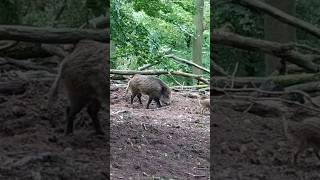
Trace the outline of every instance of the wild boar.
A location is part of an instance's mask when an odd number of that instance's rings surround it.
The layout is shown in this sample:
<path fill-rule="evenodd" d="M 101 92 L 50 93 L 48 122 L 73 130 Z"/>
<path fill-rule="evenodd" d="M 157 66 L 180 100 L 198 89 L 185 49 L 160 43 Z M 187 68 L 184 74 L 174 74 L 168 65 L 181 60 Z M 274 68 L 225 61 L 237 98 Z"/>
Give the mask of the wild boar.
<path fill-rule="evenodd" d="M 149 76 L 136 74 L 132 78 L 128 83 L 125 94 L 127 94 L 130 89 L 132 94 L 131 97 L 131 104 L 133 104 L 133 99 L 137 96 L 139 100 L 139 103 L 142 104 L 141 98 L 142 94 L 148 95 L 149 99 L 147 103 L 146 109 L 148 109 L 150 104 L 153 99 L 157 104 L 157 108 L 161 107 L 161 105 L 160 101 L 164 104 L 169 105 L 170 103 L 171 91 L 169 87 L 163 82 L 160 79 L 153 76 Z"/>
<path fill-rule="evenodd" d="M 299 123 L 297 122 L 288 122 L 284 115 L 282 117 L 284 130 L 286 137 L 291 141 L 294 146 L 294 150 L 292 154 L 292 163 L 295 164 L 297 163 L 297 159 L 299 154 L 308 148 L 312 148 L 315 154 L 320 161 L 320 156 L 319 152 L 320 148 L 320 124 L 319 119 L 312 118 L 304 120 L 304 121 Z"/>
<path fill-rule="evenodd" d="M 92 121 L 97 134 L 103 134 L 98 117 L 98 113 L 103 103 L 109 104 L 108 91 L 109 81 L 107 77 L 107 73 L 109 60 L 109 45 L 90 40 L 81 40 L 76 46 L 73 52 L 64 58 L 59 68 L 58 74 L 50 90 L 49 94 L 48 107 L 49 109 L 57 98 L 59 89 L 61 82 L 64 85 L 70 105 L 66 109 L 66 117 L 67 123 L 66 130 L 66 134 L 73 134 L 73 125 L 76 115 L 81 111 L 83 107 L 87 106 L 87 111 Z"/>

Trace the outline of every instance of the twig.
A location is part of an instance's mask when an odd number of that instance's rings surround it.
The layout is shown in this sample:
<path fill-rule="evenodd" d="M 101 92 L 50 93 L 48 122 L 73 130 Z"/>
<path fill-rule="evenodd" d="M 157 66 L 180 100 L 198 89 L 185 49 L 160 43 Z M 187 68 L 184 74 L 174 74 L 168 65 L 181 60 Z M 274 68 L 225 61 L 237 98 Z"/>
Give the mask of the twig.
<path fill-rule="evenodd" d="M 243 114 L 246 113 L 253 107 L 254 103 L 251 103 L 246 110 L 242 112 Z"/>
<path fill-rule="evenodd" d="M 205 177 L 207 176 L 205 175 L 198 175 L 186 172 L 185 173 L 194 177 L 194 178 Z"/>
<path fill-rule="evenodd" d="M 154 65 L 156 64 L 147 64 L 143 66 L 138 68 L 139 71 L 142 71 L 147 69 L 153 66 Z"/>
<path fill-rule="evenodd" d="M 170 72 L 169 75 L 171 78 L 172 79 L 180 86 L 182 86 L 182 84 L 177 81 L 172 75 Z"/>
<path fill-rule="evenodd" d="M 238 61 L 235 66 L 233 73 L 232 72 L 232 76 L 231 79 L 232 77 L 231 85 L 232 90 L 234 86 L 234 84 L 235 76 L 238 70 L 239 62 L 240 61 Z"/>
<path fill-rule="evenodd" d="M 302 91 L 298 90 L 294 90 L 280 91 L 270 91 L 262 90 L 258 88 L 252 88 L 234 89 L 227 88 L 221 89 L 223 88 L 218 88 L 214 87 L 213 89 L 217 91 L 227 92 L 225 91 L 232 92 L 254 92 L 252 91 L 263 93 L 276 95 L 280 95 L 287 94 L 296 93 L 301 95 L 307 99 L 312 105 L 318 108 L 320 108 L 320 105 L 319 105 L 313 101 L 311 97 L 306 93 Z"/>

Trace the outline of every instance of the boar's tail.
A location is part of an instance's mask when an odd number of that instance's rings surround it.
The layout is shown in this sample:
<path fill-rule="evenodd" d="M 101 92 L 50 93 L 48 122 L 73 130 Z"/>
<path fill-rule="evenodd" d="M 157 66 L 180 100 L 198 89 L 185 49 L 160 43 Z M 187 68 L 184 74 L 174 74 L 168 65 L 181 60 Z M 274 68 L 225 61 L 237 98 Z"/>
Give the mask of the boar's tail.
<path fill-rule="evenodd" d="M 61 67 L 60 66 L 59 71 L 57 77 L 55 79 L 54 83 L 52 85 L 48 94 L 48 101 L 47 108 L 50 109 L 57 99 L 58 95 L 58 91 L 60 84 L 62 73 L 62 67 Z M 62 63 L 61 65 L 62 66 Z"/>

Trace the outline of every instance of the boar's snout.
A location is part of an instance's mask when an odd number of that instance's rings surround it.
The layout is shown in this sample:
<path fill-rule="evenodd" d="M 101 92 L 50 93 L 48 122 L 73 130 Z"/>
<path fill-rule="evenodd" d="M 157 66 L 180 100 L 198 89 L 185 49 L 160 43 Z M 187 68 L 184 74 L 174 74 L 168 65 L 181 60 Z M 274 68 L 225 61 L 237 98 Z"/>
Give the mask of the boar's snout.
<path fill-rule="evenodd" d="M 165 96 L 164 96 L 161 98 L 161 102 L 165 104 L 166 105 L 170 105 L 170 97 L 168 96 L 169 97 Z"/>

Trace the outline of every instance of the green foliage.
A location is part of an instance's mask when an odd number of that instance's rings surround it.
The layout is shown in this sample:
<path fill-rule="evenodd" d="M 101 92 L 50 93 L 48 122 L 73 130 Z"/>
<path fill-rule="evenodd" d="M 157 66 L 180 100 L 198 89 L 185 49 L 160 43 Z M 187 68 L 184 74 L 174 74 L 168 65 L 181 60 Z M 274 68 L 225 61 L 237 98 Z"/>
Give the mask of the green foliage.
<path fill-rule="evenodd" d="M 157 17 L 160 15 L 160 11 L 162 11 L 164 13 L 168 13 L 172 12 L 172 8 L 168 5 L 165 3 L 168 3 L 160 0 L 132 0 L 132 5 L 135 11 L 143 11 L 149 16 L 153 17 Z"/>
<path fill-rule="evenodd" d="M 20 24 L 36 26 L 52 26 L 57 25 L 63 27 L 78 27 L 84 24 L 90 19 L 101 15 L 105 15 L 107 8 L 109 5 L 109 0 L 36 0 L 32 1 L 18 0 L 2 0 L 0 3 L 0 10 L 1 14 L 0 19 L 0 23 L 5 24 Z"/>
<path fill-rule="evenodd" d="M 312 24 L 317 25 L 318 25 L 320 21 L 319 16 L 320 18 L 320 1 L 316 0 L 299 0 L 301 1 L 296 1 L 296 11 L 297 17 L 306 21 Z M 297 31 L 297 36 L 298 42 L 303 44 L 307 44 L 314 47 L 319 47 L 320 45 L 319 40 L 313 36 L 306 32 L 299 29 Z"/>
<path fill-rule="evenodd" d="M 15 1 L 11 0 L 1 0 L 0 3 L 0 10 L 1 14 L 0 19 L 0 24 L 18 24 L 20 19 L 19 20 L 18 11 L 18 6 L 16 6 Z"/>
<path fill-rule="evenodd" d="M 177 63 L 170 59 L 163 57 L 168 50 L 180 57 L 191 60 L 191 47 L 190 45 L 194 30 L 193 17 L 194 19 L 194 7 L 193 0 L 172 1 L 158 0 L 112 0 L 110 9 L 111 19 L 111 39 L 115 47 L 111 57 L 111 68 L 118 69 L 137 69 L 147 64 L 153 64 L 153 68 L 159 70 L 171 70 L 169 71 L 180 70 L 186 72 L 192 72 L 191 67 Z M 203 50 L 204 54 L 204 63 L 208 69 L 209 67 L 209 29 L 206 29 L 204 33 L 205 41 Z M 182 81 L 186 81 L 186 78 L 177 78 L 174 80 L 168 77 L 162 76 L 163 79 L 169 82 Z M 204 16 L 206 27 L 208 27 L 210 17 L 207 11 Z M 207 5 L 209 5 L 209 1 L 206 1 Z M 209 7 L 205 10 L 209 11 Z"/>
<path fill-rule="evenodd" d="M 213 20 L 218 28 L 227 22 L 231 23 L 234 27 L 235 33 L 241 34 L 241 35 L 263 39 L 263 19 L 261 16 L 257 16 L 257 12 L 253 12 L 243 7 L 237 5 L 231 4 L 224 4 L 221 6 L 217 6 Z M 217 46 L 215 57 L 216 61 L 220 65 L 231 74 L 234 70 L 234 66 L 238 60 L 240 63 L 239 70 L 237 75 L 249 75 L 253 76 L 258 75 L 263 75 L 264 71 L 264 66 L 263 55 L 260 53 L 254 53 L 240 50 L 236 49 Z"/>
<path fill-rule="evenodd" d="M 102 15 L 100 14 L 105 14 L 106 10 L 106 6 L 107 7 L 111 6 L 108 4 L 110 3 L 109 0 L 86 0 L 86 8 L 90 9 L 90 10 L 96 17 Z"/>

